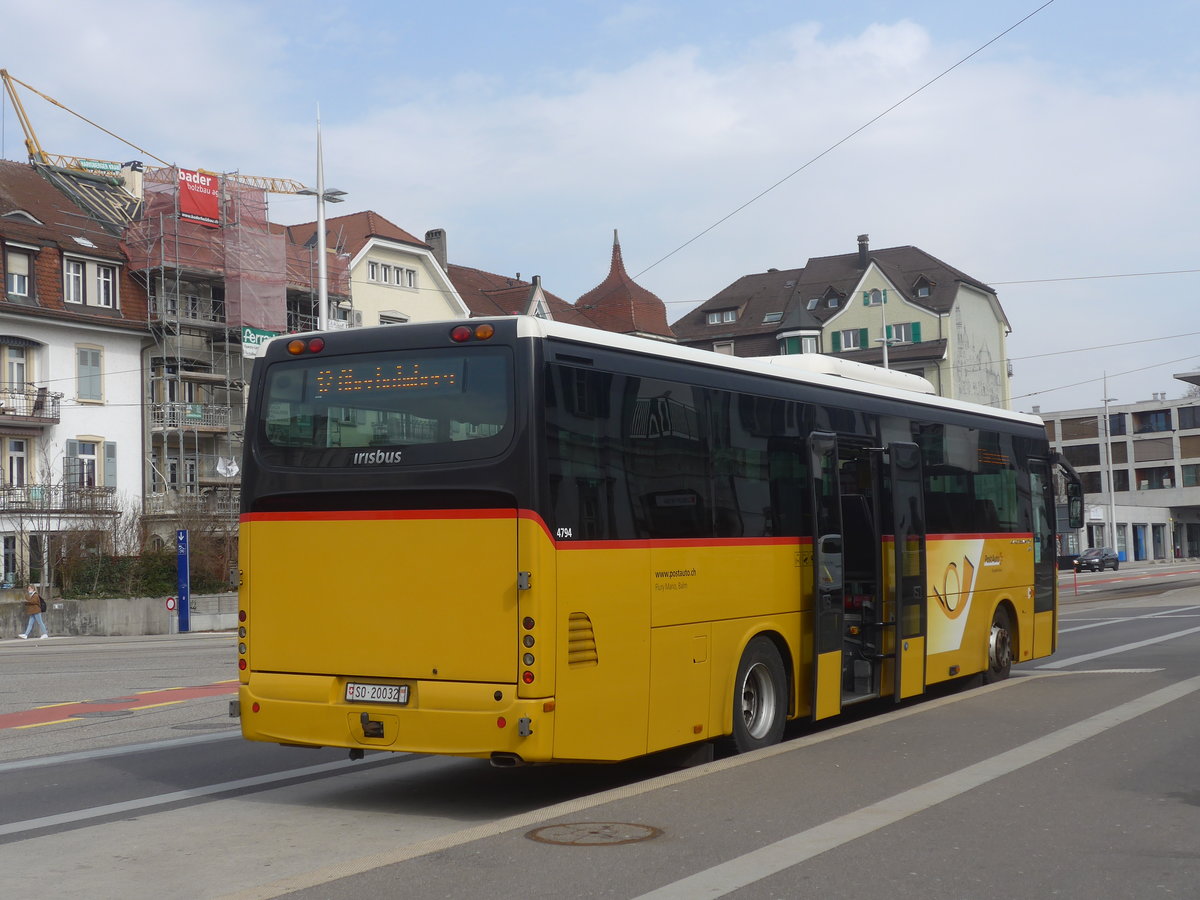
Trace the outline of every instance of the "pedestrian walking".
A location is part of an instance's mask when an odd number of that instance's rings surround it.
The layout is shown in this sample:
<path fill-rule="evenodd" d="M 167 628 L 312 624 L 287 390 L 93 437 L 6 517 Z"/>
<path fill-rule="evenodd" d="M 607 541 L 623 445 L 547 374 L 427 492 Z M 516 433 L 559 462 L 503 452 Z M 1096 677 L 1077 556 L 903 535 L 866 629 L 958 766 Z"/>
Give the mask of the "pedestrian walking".
<path fill-rule="evenodd" d="M 24 633 L 17 635 L 22 639 L 28 639 L 35 623 L 39 626 L 41 633 L 40 638 L 44 639 L 50 637 L 42 616 L 46 609 L 45 601 L 41 597 L 35 585 L 31 584 L 27 588 L 27 594 L 25 604 L 25 612 L 29 619 Z"/>

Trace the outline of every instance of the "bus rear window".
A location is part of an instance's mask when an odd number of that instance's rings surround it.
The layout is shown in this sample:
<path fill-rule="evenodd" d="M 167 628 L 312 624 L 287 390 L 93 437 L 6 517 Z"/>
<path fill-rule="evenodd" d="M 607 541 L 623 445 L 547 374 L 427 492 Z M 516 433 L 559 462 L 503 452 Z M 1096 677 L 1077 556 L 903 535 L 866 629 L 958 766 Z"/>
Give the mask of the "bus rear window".
<path fill-rule="evenodd" d="M 478 458 L 493 455 L 508 445 L 513 414 L 511 356 L 506 347 L 410 351 L 402 350 L 277 362 L 269 368 L 259 410 L 259 446 L 271 461 L 293 465 L 350 465 L 385 462 L 397 464 Z M 387 454 L 369 453 L 381 449 L 390 450 Z"/>

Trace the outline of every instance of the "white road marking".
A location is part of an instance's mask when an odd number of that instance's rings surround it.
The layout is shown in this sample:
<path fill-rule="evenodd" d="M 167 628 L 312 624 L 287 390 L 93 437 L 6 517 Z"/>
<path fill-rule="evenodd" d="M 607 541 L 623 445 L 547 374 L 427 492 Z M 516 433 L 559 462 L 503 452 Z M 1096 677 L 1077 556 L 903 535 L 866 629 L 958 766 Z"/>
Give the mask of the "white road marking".
<path fill-rule="evenodd" d="M 988 783 L 1199 690 L 1200 675 L 1143 696 L 954 773 L 886 799 L 642 895 L 635 900 L 689 900 L 722 897 L 821 854 Z"/>
<path fill-rule="evenodd" d="M 1166 610 L 1135 616 L 1105 619 L 1085 625 L 1059 629 L 1059 634 L 1067 633 L 1137 620 L 1173 616 L 1183 613 L 1191 613 L 1200 610 L 1197 605 L 1171 610 Z"/>
<path fill-rule="evenodd" d="M 0 825 L 0 837 L 39 829 L 77 823 L 112 815 L 143 810 L 218 794 L 335 772 L 345 769 L 391 763 L 405 755 L 399 754 L 392 757 L 371 761 L 342 760 L 296 769 L 273 773 L 190 789 L 172 792 L 48 816 Z"/>
<path fill-rule="evenodd" d="M 1038 670 L 1049 670 L 1060 669 L 1071 665 L 1160 643 L 1200 632 L 1200 626 L 1144 640 L 1089 653 L 1057 660 L 1037 666 Z"/>
<path fill-rule="evenodd" d="M 155 751 L 196 744 L 242 738 L 241 730 L 231 732 L 224 732 L 136 744 L 130 744 L 85 751 L 78 751 L 28 759 L 0 763 L 0 774 L 11 771 L 81 761 L 89 761 L 102 758 L 120 756 L 141 751 Z"/>

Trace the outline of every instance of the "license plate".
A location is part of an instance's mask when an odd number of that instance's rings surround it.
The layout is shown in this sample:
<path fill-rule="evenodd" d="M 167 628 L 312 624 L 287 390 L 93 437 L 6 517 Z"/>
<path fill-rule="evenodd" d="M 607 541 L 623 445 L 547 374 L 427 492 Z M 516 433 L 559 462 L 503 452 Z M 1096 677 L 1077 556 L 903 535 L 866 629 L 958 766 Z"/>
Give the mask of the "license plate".
<path fill-rule="evenodd" d="M 409 698 L 409 685 L 393 685 L 358 683 L 347 683 L 345 697 L 347 701 L 389 703 L 402 705 L 407 703 Z"/>

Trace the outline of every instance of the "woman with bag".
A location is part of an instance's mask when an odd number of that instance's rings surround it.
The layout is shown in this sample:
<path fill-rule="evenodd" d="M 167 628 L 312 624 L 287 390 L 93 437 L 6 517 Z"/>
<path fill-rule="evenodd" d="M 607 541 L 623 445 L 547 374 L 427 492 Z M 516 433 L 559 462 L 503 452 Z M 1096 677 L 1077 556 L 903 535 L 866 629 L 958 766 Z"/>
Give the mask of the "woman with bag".
<path fill-rule="evenodd" d="M 25 612 L 29 619 L 24 633 L 17 635 L 22 639 L 28 639 L 35 623 L 40 627 L 41 633 L 40 637 L 44 639 L 49 637 L 42 615 L 45 610 L 45 603 L 41 598 L 35 585 L 31 584 L 27 586 L 27 595 L 25 603 Z"/>

